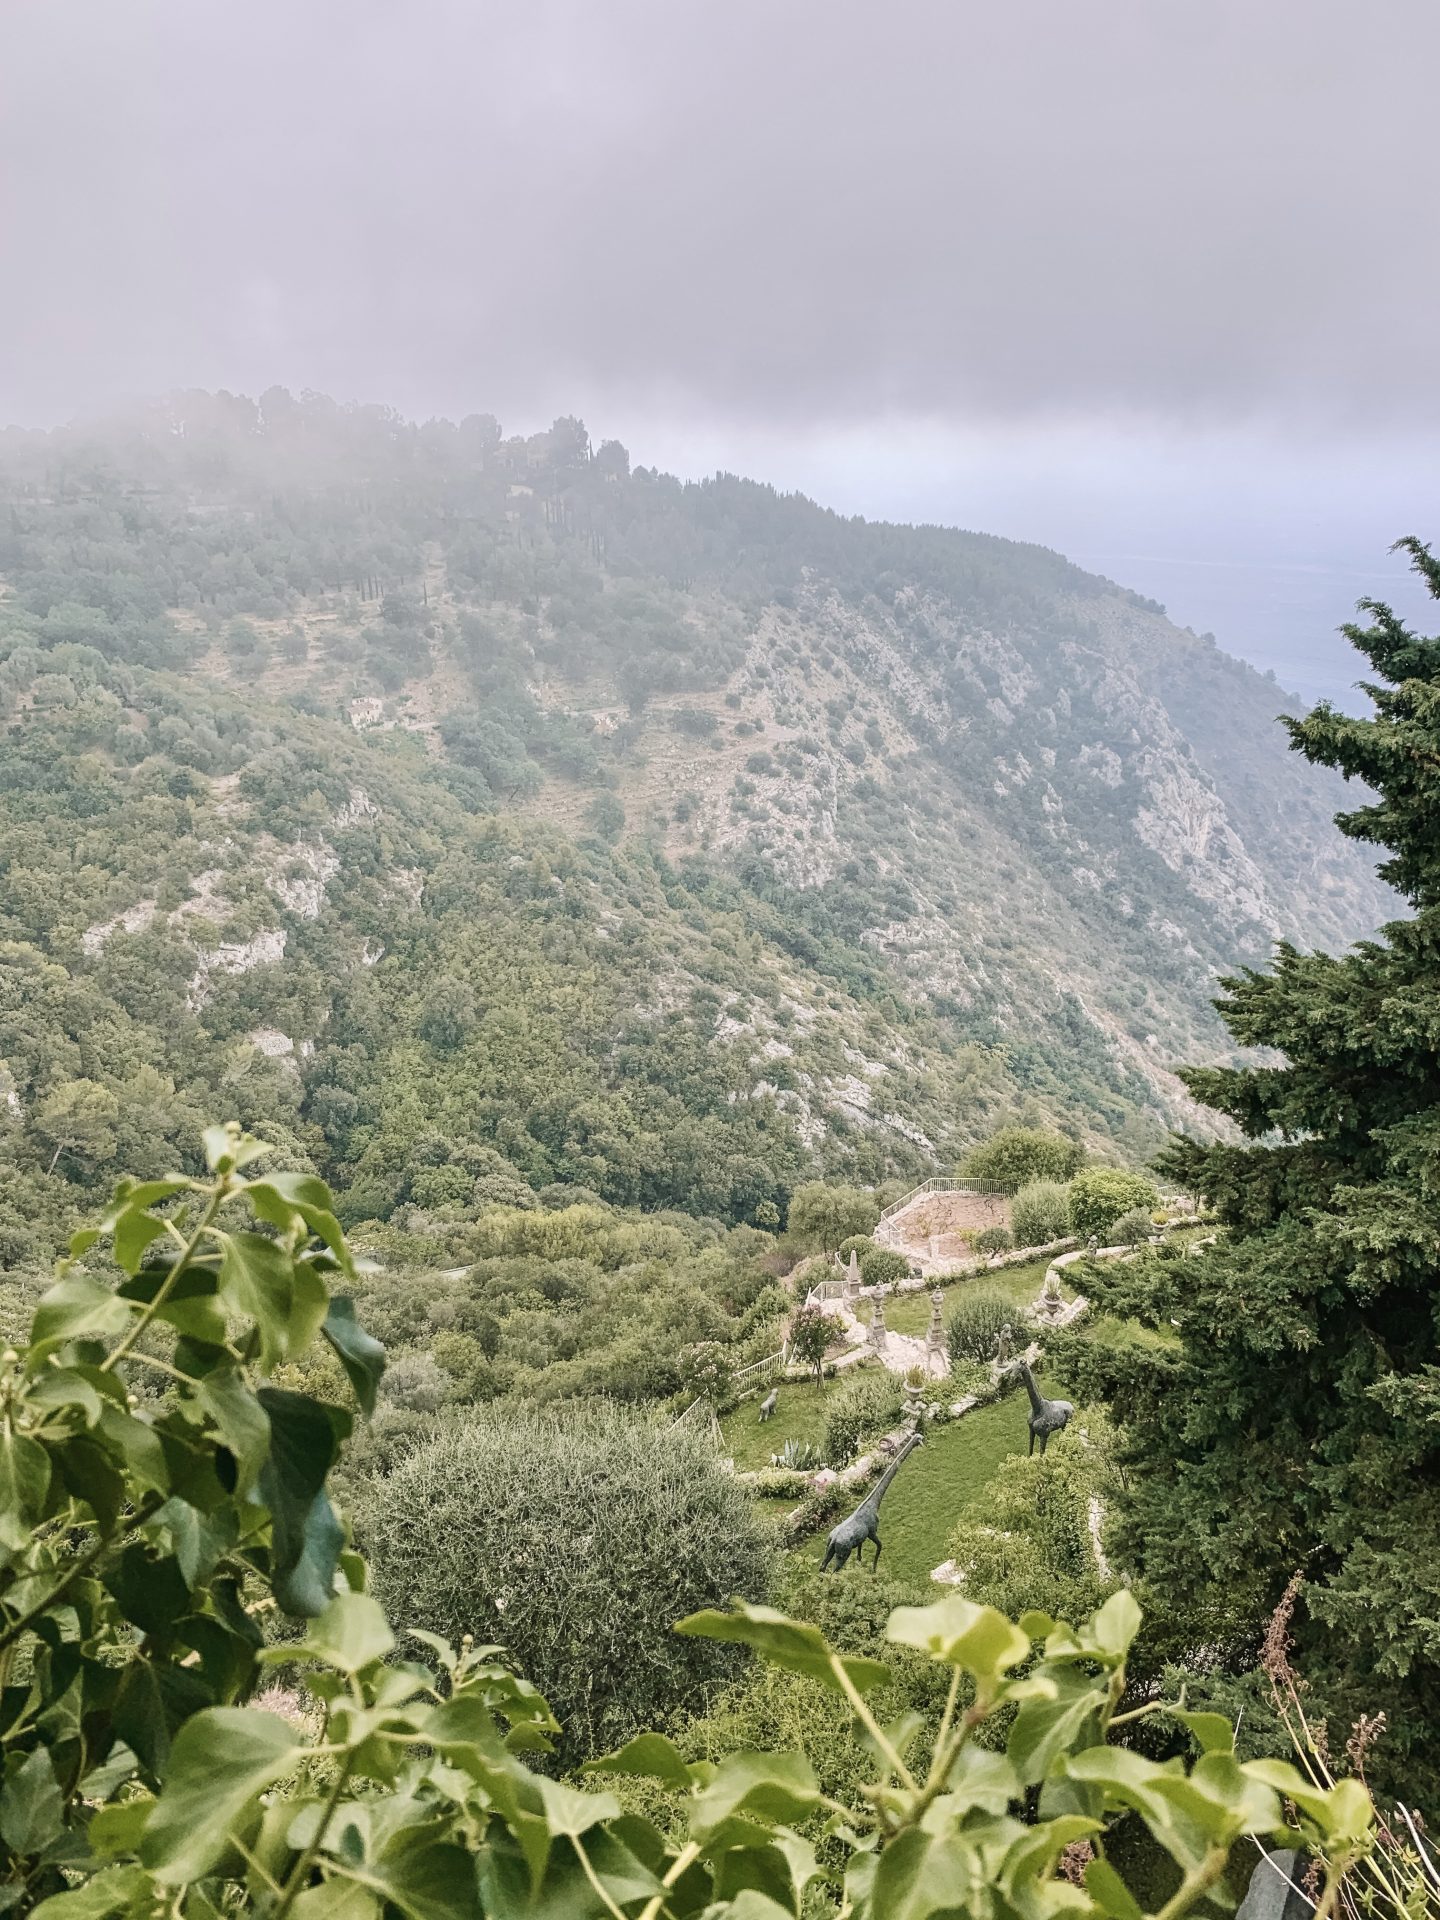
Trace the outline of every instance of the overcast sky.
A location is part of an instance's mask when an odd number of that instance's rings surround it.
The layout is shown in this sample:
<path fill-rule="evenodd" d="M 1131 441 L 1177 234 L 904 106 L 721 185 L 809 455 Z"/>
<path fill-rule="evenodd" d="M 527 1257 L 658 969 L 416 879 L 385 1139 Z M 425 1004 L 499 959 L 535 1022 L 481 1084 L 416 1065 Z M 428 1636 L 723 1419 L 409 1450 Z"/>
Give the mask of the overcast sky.
<path fill-rule="evenodd" d="M 1043 541 L 1166 600 L 1173 613 L 1313 693 L 1352 677 L 1330 630 L 1358 593 L 1393 580 L 1384 545 L 1399 532 L 1440 535 L 1440 383 L 1432 377 L 1440 259 L 1427 230 L 1440 172 L 1433 126 L 1440 6 L 1431 0 L 515 0 L 10 0 L 0 11 L 0 419 L 42 425 L 173 386 L 310 387 L 424 414 L 489 411 L 519 429 L 574 410 L 643 459 L 686 472 L 735 467 L 858 511 L 956 522 Z"/>

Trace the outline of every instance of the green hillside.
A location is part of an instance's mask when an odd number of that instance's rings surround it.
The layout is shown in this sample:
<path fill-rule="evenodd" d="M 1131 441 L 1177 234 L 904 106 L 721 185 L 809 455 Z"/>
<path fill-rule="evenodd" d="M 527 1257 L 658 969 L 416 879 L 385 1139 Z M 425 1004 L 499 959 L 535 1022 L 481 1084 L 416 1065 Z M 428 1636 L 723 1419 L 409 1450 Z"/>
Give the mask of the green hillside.
<path fill-rule="evenodd" d="M 1146 1154 L 1189 1105 L 1168 1064 L 1225 1048 L 1209 1006 L 1215 970 L 1284 936 L 1336 945 L 1374 926 L 1386 904 L 1363 861 L 1326 831 L 1339 783 L 1285 753 L 1274 687 L 1134 597 L 1047 552 L 973 534 L 864 524 L 736 478 L 681 486 L 565 421 L 530 441 L 504 440 L 488 418 L 413 427 L 389 413 L 270 393 L 257 403 L 199 394 L 103 427 L 0 435 L 0 1256 L 26 1266 L 116 1168 L 160 1170 L 193 1139 L 195 1116 L 224 1108 L 327 1175 L 350 1217 L 461 1216 L 563 1185 L 618 1203 L 747 1221 L 814 1169 L 867 1182 L 923 1177 L 1005 1119 L 1052 1119 L 1116 1158 Z"/>

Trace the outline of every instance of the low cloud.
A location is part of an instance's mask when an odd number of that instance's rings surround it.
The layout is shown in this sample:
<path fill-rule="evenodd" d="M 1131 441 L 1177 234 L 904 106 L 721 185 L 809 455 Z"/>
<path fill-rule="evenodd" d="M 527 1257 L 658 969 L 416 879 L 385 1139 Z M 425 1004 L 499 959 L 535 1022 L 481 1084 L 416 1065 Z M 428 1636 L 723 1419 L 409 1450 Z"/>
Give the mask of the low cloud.
<path fill-rule="evenodd" d="M 240 10 L 199 0 L 70 0 L 7 12 L 0 144 L 8 296 L 0 313 L 0 414 L 39 423 L 130 394 L 183 384 L 312 386 L 426 412 L 488 408 L 525 423 L 561 408 L 719 414 L 805 432 L 895 416 L 956 427 L 1084 418 L 1180 429 L 1257 421 L 1281 432 L 1433 431 L 1440 392 L 1428 375 L 1440 270 L 1423 225 L 1436 183 L 1431 101 L 1440 25 L 1432 0 L 1203 0 L 1008 0 L 809 0 L 586 4 L 257 0 Z"/>

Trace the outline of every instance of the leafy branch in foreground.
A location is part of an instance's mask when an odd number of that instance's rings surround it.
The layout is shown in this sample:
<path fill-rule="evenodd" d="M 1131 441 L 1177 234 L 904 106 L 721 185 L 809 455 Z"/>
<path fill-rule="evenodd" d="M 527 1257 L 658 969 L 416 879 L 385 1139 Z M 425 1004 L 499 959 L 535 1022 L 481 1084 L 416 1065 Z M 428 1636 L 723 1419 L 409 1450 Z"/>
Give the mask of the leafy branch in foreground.
<path fill-rule="evenodd" d="M 949 1669 L 948 1702 L 926 1758 L 914 1718 L 881 1723 L 871 1698 L 890 1676 L 884 1662 L 837 1653 L 818 1630 L 760 1605 L 697 1613 L 679 1631 L 741 1646 L 840 1695 L 875 1755 L 875 1778 L 849 1803 L 825 1797 L 803 1756 L 744 1752 L 689 1765 L 665 1736 L 645 1733 L 586 1770 L 654 1777 L 676 1797 L 677 1833 L 625 1812 L 617 1795 L 531 1768 L 558 1728 L 541 1696 L 492 1649 L 413 1634 L 427 1660 L 406 1660 L 329 1503 L 325 1479 L 350 1422 L 343 1410 L 267 1384 L 270 1370 L 328 1338 L 363 1408 L 371 1402 L 383 1356 L 328 1284 L 351 1265 L 323 1185 L 289 1176 L 244 1177 L 263 1150 L 231 1128 L 206 1134 L 211 1180 L 126 1184 L 38 1308 L 26 1352 L 7 1354 L 0 1392 L 0 1838 L 6 1875 L 0 1909 L 58 1920 L 203 1920 L 250 1911 L 266 1920 L 477 1920 L 481 1915 L 764 1920 L 828 1904 L 857 1920 L 1080 1914 L 1139 1920 L 1141 1908 L 1104 1852 L 1108 1820 L 1137 1813 L 1183 1876 L 1157 1920 L 1175 1920 L 1206 1896 L 1242 1835 L 1297 1837 L 1328 1861 L 1326 1907 L 1375 1841 L 1370 1797 L 1355 1780 L 1321 1787 L 1280 1762 L 1239 1763 L 1223 1718 L 1164 1706 L 1202 1750 L 1194 1765 L 1155 1762 L 1113 1744 L 1139 1610 L 1122 1592 L 1077 1629 L 1033 1613 L 1016 1623 L 957 1594 L 891 1614 L 888 1639 Z M 312 1618 L 299 1644 L 264 1648 L 254 1616 L 271 1602 Z M 283 1713 L 244 1703 L 277 1664 L 300 1675 Z M 112 1290 L 78 1264 L 107 1235 L 124 1279 Z M 1083 1841 L 1092 1854 L 1081 1886 L 1060 1865 Z"/>
<path fill-rule="evenodd" d="M 0 1798 L 0 1839 L 10 1855 L 12 1902 L 61 1886 L 60 1871 L 82 1856 L 90 1804 L 124 1788 L 160 1786 L 184 1726 L 197 1712 L 242 1698 L 254 1681 L 263 1638 L 255 1616 L 268 1602 L 296 1615 L 318 1614 L 331 1603 L 345 1537 L 324 1485 L 352 1420 L 342 1408 L 269 1384 L 270 1372 L 323 1337 L 342 1363 L 361 1407 L 372 1408 L 384 1357 L 329 1282 L 354 1270 L 325 1186 L 293 1174 L 245 1175 L 266 1149 L 234 1128 L 211 1127 L 203 1138 L 211 1177 L 122 1182 L 100 1224 L 77 1235 L 56 1282 L 36 1308 L 26 1349 L 0 1355 L 0 1724 L 7 1768 Z M 122 1276 L 108 1286 L 86 1264 L 105 1240 Z"/>

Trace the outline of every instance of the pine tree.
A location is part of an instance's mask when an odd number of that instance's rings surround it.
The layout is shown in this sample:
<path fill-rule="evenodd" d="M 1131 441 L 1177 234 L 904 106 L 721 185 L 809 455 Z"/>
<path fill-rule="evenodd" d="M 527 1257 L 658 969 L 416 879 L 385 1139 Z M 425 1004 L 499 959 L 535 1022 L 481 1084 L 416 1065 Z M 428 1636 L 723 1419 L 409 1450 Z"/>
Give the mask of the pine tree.
<path fill-rule="evenodd" d="M 1415 1795 L 1420 1774 L 1440 1775 L 1440 1162 L 1440 640 L 1413 636 L 1385 604 L 1361 602 L 1370 624 L 1344 630 L 1374 669 L 1374 718 L 1349 717 L 1325 704 L 1287 726 L 1300 753 L 1366 784 L 1374 797 L 1336 820 L 1343 833 L 1388 850 L 1380 871 L 1415 911 L 1339 958 L 1281 945 L 1271 968 L 1224 980 L 1223 1018 L 1237 1042 L 1278 1052 L 1280 1062 L 1188 1070 L 1182 1077 L 1198 1099 L 1236 1123 L 1244 1145 L 1175 1140 L 1159 1164 L 1168 1179 L 1208 1197 L 1229 1232 L 1203 1256 L 1152 1260 L 1145 1283 L 1135 1271 L 1114 1273 L 1115 1305 L 1131 1312 L 1147 1284 L 1146 1317 L 1180 1343 L 1160 1366 L 1146 1366 L 1133 1345 L 1094 1343 L 1088 1357 L 1123 1422 L 1130 1489 L 1121 1513 L 1121 1563 L 1140 1569 L 1160 1608 L 1186 1619 L 1239 1620 L 1253 1637 L 1296 1569 L 1306 1580 L 1298 1646 L 1316 1706 L 1340 1728 L 1360 1710 L 1386 1709 L 1385 1772 Z M 1416 540 L 1401 542 L 1433 596 L 1440 600 L 1440 563 Z"/>

